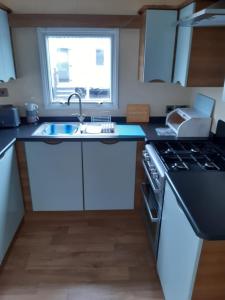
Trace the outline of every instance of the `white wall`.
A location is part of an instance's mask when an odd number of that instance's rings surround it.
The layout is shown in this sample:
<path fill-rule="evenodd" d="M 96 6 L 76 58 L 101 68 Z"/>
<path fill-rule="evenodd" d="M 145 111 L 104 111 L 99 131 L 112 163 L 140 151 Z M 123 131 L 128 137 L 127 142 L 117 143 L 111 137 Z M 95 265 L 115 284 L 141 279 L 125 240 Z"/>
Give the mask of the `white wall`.
<path fill-rule="evenodd" d="M 149 103 L 151 108 L 151 116 L 158 116 L 164 115 L 166 104 L 188 104 L 190 101 L 191 89 L 184 88 L 173 85 L 158 83 L 145 83 L 139 82 L 137 78 L 138 68 L 139 34 L 139 30 L 133 29 L 124 29 L 120 31 L 120 49 L 119 84 L 119 109 L 112 112 L 112 115 L 122 116 L 126 114 L 126 105 L 129 103 Z M 15 52 L 15 59 L 18 79 L 5 85 L 9 90 L 10 97 L 6 98 L 0 98 L 0 103 L 12 103 L 17 105 L 23 107 L 24 102 L 28 101 L 31 97 L 35 97 L 36 101 L 39 106 L 40 115 L 45 116 L 53 116 L 60 115 L 62 116 L 71 115 L 71 110 L 56 111 L 46 110 L 43 105 L 41 77 L 39 59 L 36 29 L 32 28 L 17 28 L 12 31 L 13 37 L 13 41 Z M 90 112 L 86 112 L 88 115 Z"/>

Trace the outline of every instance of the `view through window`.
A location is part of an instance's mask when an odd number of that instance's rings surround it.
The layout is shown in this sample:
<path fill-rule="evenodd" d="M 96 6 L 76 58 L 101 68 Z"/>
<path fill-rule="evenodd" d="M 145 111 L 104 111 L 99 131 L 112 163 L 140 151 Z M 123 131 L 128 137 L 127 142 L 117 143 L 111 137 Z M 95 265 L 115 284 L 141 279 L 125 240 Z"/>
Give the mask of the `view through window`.
<path fill-rule="evenodd" d="M 102 33 L 97 31 L 89 33 L 84 31 L 77 33 L 75 32 L 70 34 L 60 33 L 55 34 L 47 31 L 42 36 L 42 55 L 43 64 L 45 59 L 47 68 L 46 76 L 48 83 L 45 87 L 49 89 L 47 92 L 49 100 L 52 104 L 57 103 L 65 103 L 70 94 L 76 91 L 79 93 L 84 103 L 107 103 L 109 104 L 113 102 L 113 93 L 115 93 L 115 82 L 116 78 L 114 65 L 117 64 L 115 52 L 115 35 L 111 33 L 107 34 L 107 32 Z M 71 100 L 77 102 L 76 96 Z"/>

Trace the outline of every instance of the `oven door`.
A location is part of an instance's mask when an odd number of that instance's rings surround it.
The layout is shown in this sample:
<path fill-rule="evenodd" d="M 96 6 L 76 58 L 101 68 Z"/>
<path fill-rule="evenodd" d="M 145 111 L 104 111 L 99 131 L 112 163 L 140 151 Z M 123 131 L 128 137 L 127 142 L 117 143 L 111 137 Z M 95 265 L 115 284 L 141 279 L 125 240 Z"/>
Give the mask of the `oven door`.
<path fill-rule="evenodd" d="M 148 183 L 142 183 L 141 185 L 141 189 L 143 200 L 144 216 L 144 220 L 146 225 L 147 231 L 148 236 L 151 243 L 152 247 L 155 257 L 157 257 L 158 246 L 160 229 L 161 215 L 161 208 L 158 202 L 155 197 L 155 195 L 150 184 Z"/>

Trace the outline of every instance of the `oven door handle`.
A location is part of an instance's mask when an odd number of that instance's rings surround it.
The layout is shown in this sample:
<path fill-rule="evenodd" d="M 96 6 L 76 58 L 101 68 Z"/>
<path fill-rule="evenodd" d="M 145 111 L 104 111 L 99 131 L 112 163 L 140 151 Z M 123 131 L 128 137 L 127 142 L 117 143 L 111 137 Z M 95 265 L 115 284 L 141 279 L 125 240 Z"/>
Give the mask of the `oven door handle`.
<path fill-rule="evenodd" d="M 142 159 L 142 164 L 144 168 L 146 174 L 151 185 L 154 192 L 155 193 L 160 193 L 160 189 L 156 187 L 150 175 L 149 174 L 149 173 L 144 161 Z"/>
<path fill-rule="evenodd" d="M 141 185 L 141 190 L 145 204 L 147 210 L 152 223 L 157 223 L 159 222 L 159 218 L 157 216 L 157 218 L 152 215 L 151 209 L 148 203 L 147 198 L 144 191 L 144 186 L 146 186 L 145 182 L 144 184 L 143 182 Z"/>

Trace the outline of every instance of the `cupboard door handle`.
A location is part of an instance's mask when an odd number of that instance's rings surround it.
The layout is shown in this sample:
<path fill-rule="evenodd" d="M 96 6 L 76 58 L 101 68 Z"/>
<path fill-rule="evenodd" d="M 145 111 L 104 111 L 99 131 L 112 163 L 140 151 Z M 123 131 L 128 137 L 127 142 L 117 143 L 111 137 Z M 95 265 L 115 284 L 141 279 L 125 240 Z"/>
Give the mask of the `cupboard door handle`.
<path fill-rule="evenodd" d="M 160 82 L 165 83 L 166 81 L 159 79 L 155 79 L 148 81 L 153 83 L 156 82 L 154 83 Z"/>
<path fill-rule="evenodd" d="M 57 145 L 62 143 L 62 141 L 57 141 L 47 140 L 42 142 L 46 143 L 44 144 L 53 145 L 51 146 Z"/>
<path fill-rule="evenodd" d="M 114 139 L 115 140 L 103 140 L 99 142 L 106 145 L 111 145 L 119 143 L 119 141 Z"/>

